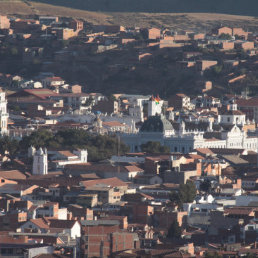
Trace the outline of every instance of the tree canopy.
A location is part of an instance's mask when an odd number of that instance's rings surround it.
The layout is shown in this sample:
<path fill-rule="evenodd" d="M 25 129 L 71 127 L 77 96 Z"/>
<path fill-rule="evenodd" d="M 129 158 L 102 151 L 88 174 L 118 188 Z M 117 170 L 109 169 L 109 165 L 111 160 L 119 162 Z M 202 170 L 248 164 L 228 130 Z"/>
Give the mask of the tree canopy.
<path fill-rule="evenodd" d="M 206 252 L 204 257 L 207 258 L 221 258 L 223 257 L 216 252 Z"/>
<path fill-rule="evenodd" d="M 178 221 L 174 220 L 170 227 L 169 226 L 167 237 L 173 239 L 180 238 L 182 233 L 182 230 L 180 226 L 179 225 Z"/>
<path fill-rule="evenodd" d="M 186 184 L 180 184 L 178 192 L 172 192 L 170 196 L 170 200 L 181 209 L 183 205 L 183 203 L 192 203 L 194 200 L 196 196 L 196 188 L 194 182 L 190 181 L 187 181 Z"/>
<path fill-rule="evenodd" d="M 19 149 L 19 143 L 18 141 L 7 136 L 2 136 L 0 139 L 0 153 L 2 156 L 6 155 L 12 160 L 14 159 Z"/>
<path fill-rule="evenodd" d="M 229 34 L 222 33 L 219 37 L 219 39 L 226 40 L 231 40 L 232 38 L 233 37 Z"/>
<path fill-rule="evenodd" d="M 41 147 L 45 147 L 53 149 L 63 149 L 72 150 L 78 148 L 84 148 L 88 150 L 89 157 L 89 161 L 97 161 L 109 158 L 113 155 L 117 155 L 119 147 L 119 153 L 123 154 L 129 151 L 129 148 L 123 143 L 119 142 L 115 136 L 99 135 L 94 135 L 90 134 L 84 130 L 80 129 L 70 129 L 66 130 L 61 130 L 55 133 L 48 130 L 39 130 L 34 132 L 29 136 L 25 136 L 20 142 L 20 148 L 26 151 L 28 147 L 33 146 L 37 148 Z"/>
<path fill-rule="evenodd" d="M 206 179 L 202 182 L 201 182 L 200 186 L 200 190 L 206 192 L 210 192 L 211 188 L 211 184 L 210 180 Z"/>

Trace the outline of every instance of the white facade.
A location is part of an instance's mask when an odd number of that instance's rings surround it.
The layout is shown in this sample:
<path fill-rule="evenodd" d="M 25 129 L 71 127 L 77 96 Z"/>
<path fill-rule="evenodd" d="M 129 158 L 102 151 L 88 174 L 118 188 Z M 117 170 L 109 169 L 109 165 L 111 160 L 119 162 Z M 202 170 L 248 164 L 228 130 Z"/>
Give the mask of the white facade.
<path fill-rule="evenodd" d="M 20 227 L 21 229 L 21 233 L 26 232 L 26 229 L 31 229 L 35 232 L 46 233 L 49 231 L 51 232 L 51 229 L 55 230 L 54 229 L 56 228 L 43 228 L 37 225 L 31 221 L 27 221 Z M 63 233 L 65 233 L 69 235 L 72 239 L 76 239 L 77 237 L 81 237 L 81 227 L 78 221 L 77 220 L 71 228 L 63 228 Z"/>
<path fill-rule="evenodd" d="M 87 149 L 81 149 L 83 150 L 77 150 L 72 152 L 76 155 L 77 155 L 82 163 L 87 163 L 88 153 Z"/>
<path fill-rule="evenodd" d="M 148 103 L 148 117 L 151 116 L 160 115 L 162 114 L 162 110 L 163 102 L 165 101 L 159 100 L 158 102 L 154 100 L 150 100 Z"/>
<path fill-rule="evenodd" d="M 76 239 L 77 237 L 81 237 L 81 227 L 78 221 L 76 221 L 72 228 L 70 228 L 64 229 L 64 232 L 69 234 L 72 239 Z"/>
<path fill-rule="evenodd" d="M 45 148 L 43 152 L 42 148 L 39 148 L 36 152 L 33 157 L 33 169 L 32 171 L 33 175 L 44 175 L 48 174 L 48 164 L 47 149 Z"/>
<path fill-rule="evenodd" d="M 28 149 L 28 156 L 29 158 L 34 156 L 36 152 L 36 148 L 32 146 L 31 145 Z"/>
<path fill-rule="evenodd" d="M 251 137 L 247 136 L 247 133 L 234 124 L 228 131 L 221 130 L 220 132 L 217 132 L 217 137 L 205 138 L 205 132 L 197 131 L 187 131 L 185 128 L 184 122 L 182 122 L 179 131 L 172 130 L 168 125 L 166 129 L 159 131 L 159 128 L 157 129 L 155 124 L 153 126 L 149 124 L 150 130 L 142 130 L 138 133 L 134 134 L 125 134 L 121 135 L 122 141 L 127 144 L 130 148 L 130 152 L 137 152 L 141 151 L 141 145 L 146 143 L 150 141 L 160 142 L 161 146 L 162 145 L 168 146 L 171 152 L 176 152 L 187 153 L 191 152 L 197 148 L 221 148 L 240 149 L 244 149 L 257 152 L 258 141 L 258 137 Z M 159 127 L 162 121 L 155 121 Z"/>
<path fill-rule="evenodd" d="M 1 135 L 6 134 L 8 134 L 8 120 L 9 114 L 7 112 L 7 101 L 5 97 L 5 92 L 3 92 L 0 88 L 0 121 Z"/>
<path fill-rule="evenodd" d="M 237 104 L 233 103 L 235 104 L 229 104 L 227 108 L 229 109 L 225 112 L 222 112 L 224 113 L 218 115 L 218 122 L 222 124 L 237 125 L 244 125 L 246 122 L 246 115 L 237 109 Z"/>
<path fill-rule="evenodd" d="M 219 123 L 226 124 L 230 124 L 230 125 L 234 124 L 239 125 L 244 125 L 246 123 L 245 118 L 245 114 L 222 114 L 224 115 L 219 115 L 218 118 Z"/>
<path fill-rule="evenodd" d="M 131 106 L 133 107 L 129 107 L 128 112 L 129 110 L 129 115 L 137 120 L 141 121 L 143 122 L 144 120 L 143 107 L 139 106 Z"/>

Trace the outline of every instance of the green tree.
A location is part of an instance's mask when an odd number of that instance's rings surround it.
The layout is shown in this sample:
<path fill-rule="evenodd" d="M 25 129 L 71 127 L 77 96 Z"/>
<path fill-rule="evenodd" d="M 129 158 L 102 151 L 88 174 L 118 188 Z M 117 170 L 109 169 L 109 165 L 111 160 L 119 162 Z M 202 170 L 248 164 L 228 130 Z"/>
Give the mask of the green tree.
<path fill-rule="evenodd" d="M 211 184 L 210 180 L 206 180 L 208 179 L 204 180 L 205 181 L 201 182 L 200 186 L 200 190 L 205 192 L 209 192 L 211 188 Z"/>
<path fill-rule="evenodd" d="M 192 203 L 194 200 L 196 196 L 196 188 L 194 182 L 188 180 L 186 183 L 187 184 L 180 184 L 178 192 L 172 192 L 170 196 L 170 198 L 171 202 L 178 206 L 181 210 L 182 209 L 183 203 Z"/>
<path fill-rule="evenodd" d="M 12 160 L 14 159 L 19 149 L 19 142 L 15 139 L 13 139 L 8 136 L 4 136 L 0 138 L 0 152 L 2 156 L 6 155 Z"/>
<path fill-rule="evenodd" d="M 30 136 L 26 136 L 21 140 L 20 144 L 21 148 L 26 149 L 30 147 L 31 146 L 33 146 L 37 148 L 42 147 L 48 147 L 50 141 L 57 141 L 54 139 L 54 135 L 51 131 L 42 129 L 32 133 Z"/>
<path fill-rule="evenodd" d="M 170 151 L 169 147 L 165 146 L 163 146 L 159 143 L 161 142 L 148 141 L 150 142 L 145 143 L 147 144 L 142 144 L 141 146 L 141 150 L 144 152 L 152 154 L 157 153 L 169 153 Z"/>
<path fill-rule="evenodd" d="M 215 75 L 219 75 L 222 71 L 223 68 L 222 65 L 215 65 L 212 69 L 215 74 Z"/>
<path fill-rule="evenodd" d="M 167 237 L 172 239 L 176 239 L 181 237 L 182 232 L 182 228 L 179 225 L 178 221 L 174 220 L 170 227 L 169 226 Z"/>
<path fill-rule="evenodd" d="M 229 34 L 222 33 L 219 37 L 219 39 L 230 40 L 232 39 L 232 36 Z"/>
<path fill-rule="evenodd" d="M 29 136 L 24 137 L 20 142 L 21 149 L 27 151 L 28 147 L 33 146 L 37 148 L 42 147 L 52 148 L 57 149 L 64 149 L 73 150 L 78 148 L 83 149 L 87 149 L 89 154 L 89 161 L 97 161 L 109 158 L 113 155 L 122 154 L 128 153 L 129 149 L 124 143 L 119 141 L 116 136 L 96 135 L 98 136 L 90 134 L 86 131 L 81 129 L 69 129 L 67 130 L 61 130 L 55 133 L 48 130 L 39 130 L 33 133 Z"/>
<path fill-rule="evenodd" d="M 216 252 L 206 252 L 204 257 L 207 258 L 221 258 L 223 257 Z"/>

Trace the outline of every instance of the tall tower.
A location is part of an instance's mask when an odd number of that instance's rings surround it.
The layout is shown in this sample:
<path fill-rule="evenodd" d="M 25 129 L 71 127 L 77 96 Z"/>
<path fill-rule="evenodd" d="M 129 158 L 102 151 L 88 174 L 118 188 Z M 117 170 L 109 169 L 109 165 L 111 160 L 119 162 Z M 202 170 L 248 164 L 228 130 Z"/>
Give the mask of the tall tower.
<path fill-rule="evenodd" d="M 159 98 L 159 96 L 156 97 L 152 96 L 152 97 L 148 102 L 148 117 L 150 116 L 161 115 L 162 111 L 163 102 L 165 102 Z"/>
<path fill-rule="evenodd" d="M 47 150 L 45 147 L 44 152 L 42 148 L 39 148 L 36 152 L 33 157 L 33 169 L 32 171 L 33 175 L 44 175 L 48 174 L 48 161 L 47 154 Z"/>
<path fill-rule="evenodd" d="M 0 87 L 0 133 L 1 135 L 8 134 L 8 120 L 9 114 L 7 112 L 7 101 L 5 97 L 5 91 L 4 93 Z"/>
<path fill-rule="evenodd" d="M 88 153 L 87 149 L 79 149 L 72 152 L 79 157 L 82 163 L 87 163 Z"/>
<path fill-rule="evenodd" d="M 179 133 L 182 137 L 185 133 L 185 122 L 182 120 L 180 124 Z"/>
<path fill-rule="evenodd" d="M 32 146 L 31 145 L 28 149 L 28 157 L 30 158 L 34 156 L 36 152 L 36 148 Z"/>

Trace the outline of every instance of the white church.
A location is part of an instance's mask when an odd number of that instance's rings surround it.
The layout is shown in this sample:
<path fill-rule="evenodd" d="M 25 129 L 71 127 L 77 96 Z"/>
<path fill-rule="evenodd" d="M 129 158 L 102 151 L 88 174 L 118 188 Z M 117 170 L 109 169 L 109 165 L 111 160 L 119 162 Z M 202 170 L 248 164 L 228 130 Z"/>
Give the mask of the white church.
<path fill-rule="evenodd" d="M 187 124 L 183 121 L 176 123 L 172 123 L 162 115 L 151 115 L 142 125 L 138 133 L 130 134 L 122 134 L 121 137 L 122 141 L 129 146 L 131 152 L 137 152 L 141 151 L 141 145 L 150 141 L 160 142 L 161 145 L 168 146 L 171 152 L 189 153 L 198 148 L 220 148 L 243 149 L 257 152 L 258 138 L 254 136 L 248 136 L 247 132 L 243 130 L 243 125 L 246 123 L 245 118 L 245 114 L 238 110 L 236 104 L 231 104 L 226 111 L 221 112 L 218 116 L 216 123 L 210 122 L 206 124 L 206 127 L 200 126 L 200 124 L 192 123 Z"/>
<path fill-rule="evenodd" d="M 73 152 L 67 151 L 49 151 L 48 152 L 46 148 L 39 148 L 37 151 L 35 147 L 31 146 L 28 150 L 28 157 L 33 158 L 33 162 L 32 173 L 34 175 L 44 175 L 48 174 L 48 170 L 49 168 L 48 163 L 51 162 L 50 165 L 50 170 L 51 168 L 51 164 L 53 169 L 57 170 L 61 170 L 66 166 L 64 165 L 75 164 L 84 164 L 88 162 L 88 152 L 86 149 L 82 149 L 74 150 Z"/>
<path fill-rule="evenodd" d="M 47 150 L 45 147 L 44 150 L 41 148 L 40 148 L 36 151 L 35 152 L 33 148 L 31 153 L 28 153 L 32 155 L 30 156 L 33 156 L 33 161 L 32 174 L 35 175 L 44 175 L 48 174 L 48 157 Z"/>

